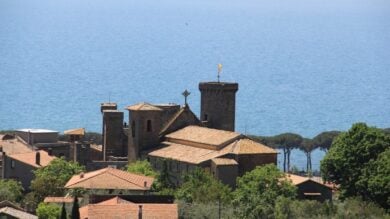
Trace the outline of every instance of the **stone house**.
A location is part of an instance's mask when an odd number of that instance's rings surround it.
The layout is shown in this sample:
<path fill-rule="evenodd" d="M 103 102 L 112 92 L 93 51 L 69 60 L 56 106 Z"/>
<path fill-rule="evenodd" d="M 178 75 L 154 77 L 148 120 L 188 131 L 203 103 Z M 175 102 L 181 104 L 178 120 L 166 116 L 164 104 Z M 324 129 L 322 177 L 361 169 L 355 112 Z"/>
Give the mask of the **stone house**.
<path fill-rule="evenodd" d="M 47 166 L 50 162 L 57 157 L 51 156 L 45 151 L 40 150 L 38 151 L 33 151 L 25 153 L 18 153 L 8 154 L 3 152 L 2 171 L 3 171 L 2 176 L 6 179 L 14 179 L 20 181 L 25 191 L 29 191 L 31 182 L 34 178 L 33 171 L 39 168 Z"/>
<path fill-rule="evenodd" d="M 332 201 L 333 188 L 328 185 L 310 178 L 292 174 L 286 174 L 286 178 L 290 180 L 292 184 L 296 186 L 297 188 L 298 198 L 301 199 L 315 200 L 323 202 L 324 201 Z"/>
<path fill-rule="evenodd" d="M 75 175 L 66 183 L 65 188 L 70 189 L 80 188 L 87 190 L 87 195 L 141 195 L 148 194 L 154 181 L 154 178 L 136 174 L 124 171 L 109 167 L 107 168 Z"/>

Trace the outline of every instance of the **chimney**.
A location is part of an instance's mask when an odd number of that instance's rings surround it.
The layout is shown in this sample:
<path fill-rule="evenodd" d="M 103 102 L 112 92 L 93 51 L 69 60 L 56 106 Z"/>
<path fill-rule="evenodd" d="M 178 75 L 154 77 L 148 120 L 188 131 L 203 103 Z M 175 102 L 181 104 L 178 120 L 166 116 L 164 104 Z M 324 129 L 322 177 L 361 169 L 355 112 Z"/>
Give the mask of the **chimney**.
<path fill-rule="evenodd" d="M 148 182 L 144 181 L 144 187 L 147 187 L 147 183 Z"/>
<path fill-rule="evenodd" d="M 51 156 L 52 156 L 52 148 L 48 148 L 48 155 Z"/>
<path fill-rule="evenodd" d="M 80 178 L 83 178 L 84 176 L 84 172 L 81 172 L 80 174 Z"/>
<path fill-rule="evenodd" d="M 138 218 L 138 219 L 142 219 L 142 205 L 139 205 Z"/>
<path fill-rule="evenodd" d="M 38 150 L 36 153 L 36 164 L 39 165 L 40 165 L 40 153 Z"/>

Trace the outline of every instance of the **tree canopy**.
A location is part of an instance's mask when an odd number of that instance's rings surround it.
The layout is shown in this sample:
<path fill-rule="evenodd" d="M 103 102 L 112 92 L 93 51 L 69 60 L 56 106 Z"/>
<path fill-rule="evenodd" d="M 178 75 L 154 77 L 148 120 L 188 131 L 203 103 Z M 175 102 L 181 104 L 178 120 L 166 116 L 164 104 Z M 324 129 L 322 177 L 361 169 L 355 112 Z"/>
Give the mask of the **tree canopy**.
<path fill-rule="evenodd" d="M 0 179 L 0 201 L 8 200 L 9 201 L 14 202 L 18 202 L 21 200 L 23 193 L 23 188 L 20 182 L 16 181 L 12 179 Z"/>
<path fill-rule="evenodd" d="M 35 178 L 31 183 L 31 188 L 32 190 L 38 198 L 38 200 L 43 200 L 44 197 L 49 196 L 60 196 L 64 195 L 64 190 L 63 188 L 68 180 L 74 175 L 79 173 L 85 171 L 85 168 L 77 163 L 72 161 L 68 162 L 63 158 L 55 158 L 47 167 L 40 168 L 34 171 Z"/>
<path fill-rule="evenodd" d="M 370 127 L 363 123 L 358 123 L 353 125 L 351 129 L 344 133 L 341 133 L 335 140 L 327 153 L 321 163 L 321 171 L 325 180 L 336 183 L 340 185 L 341 198 L 356 196 L 360 196 L 366 199 L 370 199 L 384 207 L 388 209 L 389 205 L 388 199 L 383 202 L 381 194 L 389 194 L 390 187 L 389 183 L 389 164 L 388 151 L 390 147 L 390 136 L 385 134 L 382 130 L 374 127 Z"/>
<path fill-rule="evenodd" d="M 147 176 L 156 177 L 158 174 L 153 168 L 151 164 L 146 160 L 138 160 L 134 162 L 129 164 L 127 167 L 127 171 L 132 173 L 141 174 Z"/>
<path fill-rule="evenodd" d="M 220 201 L 224 203 L 230 202 L 232 195 L 231 188 L 217 180 L 211 175 L 204 170 L 197 167 L 196 169 L 185 175 L 183 179 L 183 184 L 177 189 L 176 194 L 176 198 L 184 201 L 188 203 L 196 202 L 201 203 L 216 202 Z"/>
<path fill-rule="evenodd" d="M 47 204 L 42 202 L 42 203 L 39 204 L 37 209 L 36 210 L 36 211 L 38 218 L 43 219 L 56 219 L 60 216 L 61 208 L 55 204 Z"/>
<path fill-rule="evenodd" d="M 256 167 L 253 171 L 248 172 L 237 180 L 237 187 L 234 193 L 233 205 L 238 207 L 236 213 L 238 218 L 266 218 L 273 215 L 275 202 L 278 197 L 295 198 L 296 196 L 296 187 L 292 185 L 290 181 L 286 180 L 284 175 L 274 164 L 268 164 L 268 165 Z"/>
<path fill-rule="evenodd" d="M 342 132 L 339 131 L 327 131 L 323 132 L 314 137 L 313 140 L 314 145 L 315 145 L 326 151 L 331 147 L 332 143 L 337 136 Z"/>

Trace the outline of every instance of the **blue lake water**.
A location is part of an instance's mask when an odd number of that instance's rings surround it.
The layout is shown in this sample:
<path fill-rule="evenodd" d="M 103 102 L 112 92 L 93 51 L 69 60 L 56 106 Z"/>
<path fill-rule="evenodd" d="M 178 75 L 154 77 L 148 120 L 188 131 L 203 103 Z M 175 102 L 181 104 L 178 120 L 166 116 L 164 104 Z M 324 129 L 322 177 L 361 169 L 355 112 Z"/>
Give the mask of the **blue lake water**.
<path fill-rule="evenodd" d="M 0 0 L 0 129 L 33 128 L 46 128 L 62 131 L 69 128 L 84 127 L 90 131 L 101 131 L 101 118 L 99 107 L 100 103 L 109 100 L 118 102 L 120 108 L 142 101 L 155 103 L 168 102 L 183 103 L 181 93 L 185 88 L 191 91 L 189 102 L 192 109 L 198 114 L 200 98 L 197 86 L 199 81 L 216 80 L 217 63 L 223 63 L 222 81 L 239 81 L 240 89 L 237 95 L 236 127 L 239 132 L 261 135 L 272 135 L 284 132 L 297 132 L 308 138 L 326 130 L 347 130 L 353 123 L 361 121 L 380 127 L 390 127 L 390 2 L 386 0 L 346 0 L 336 1 L 314 0 L 271 1 L 261 0 L 236 1 L 207 0 L 185 1 L 174 0 L 160 1 L 144 0 L 140 1 L 124 0 L 107 1 L 99 0 Z M 305 166 L 304 154 L 296 151 L 291 162 L 301 168 Z M 317 150 L 313 157 L 313 168 L 317 168 L 323 152 Z"/>

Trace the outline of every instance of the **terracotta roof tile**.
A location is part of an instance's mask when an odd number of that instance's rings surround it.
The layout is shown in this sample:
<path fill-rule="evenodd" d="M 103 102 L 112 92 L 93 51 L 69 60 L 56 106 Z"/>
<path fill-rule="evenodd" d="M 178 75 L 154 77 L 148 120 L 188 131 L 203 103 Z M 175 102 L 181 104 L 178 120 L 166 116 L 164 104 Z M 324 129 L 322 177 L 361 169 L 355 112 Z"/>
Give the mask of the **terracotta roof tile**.
<path fill-rule="evenodd" d="M 175 132 L 169 134 L 165 136 L 168 141 L 173 142 L 177 142 L 178 139 L 182 142 L 185 142 L 185 144 L 189 145 L 193 143 L 197 143 L 215 146 L 221 146 L 240 137 L 241 134 L 234 132 L 209 128 L 197 126 L 188 126 Z"/>
<path fill-rule="evenodd" d="M 74 198 L 72 197 L 45 197 L 44 202 L 47 203 L 72 203 L 74 200 Z M 82 198 L 78 198 L 79 202 L 83 199 Z"/>
<path fill-rule="evenodd" d="M 15 137 L 17 138 L 6 140 L 1 140 L 0 138 L 0 147 L 7 155 L 12 154 L 23 153 L 32 152 L 33 150 L 32 148 L 28 146 L 25 142 L 20 139 L 20 137 Z"/>
<path fill-rule="evenodd" d="M 4 215 L 2 214 L 8 215 L 13 217 L 11 218 L 15 218 L 32 219 L 38 219 L 38 217 L 34 215 L 27 213 L 27 212 L 12 208 L 13 207 L 3 207 L 5 208 L 0 208 L 0 215 Z"/>
<path fill-rule="evenodd" d="M 126 109 L 134 111 L 144 111 L 142 110 L 149 111 L 162 111 L 162 109 L 158 107 L 148 103 L 143 102 L 141 103 L 140 103 L 130 106 L 129 105 Z"/>
<path fill-rule="evenodd" d="M 253 141 L 249 139 L 239 139 L 218 150 L 209 149 L 181 144 L 169 142 L 163 142 L 162 147 L 151 152 L 147 155 L 158 157 L 176 160 L 188 163 L 197 164 L 201 163 L 205 161 L 220 157 L 227 154 L 261 154 L 278 153 L 275 150 L 259 143 Z"/>
<path fill-rule="evenodd" d="M 288 173 L 289 174 L 285 174 L 286 178 L 291 181 L 292 184 L 294 185 L 298 185 L 308 181 L 311 181 L 322 185 L 327 187 L 331 189 L 334 189 L 331 185 L 327 184 L 321 182 L 310 178 Z"/>
<path fill-rule="evenodd" d="M 117 219 L 138 218 L 139 208 L 140 204 L 142 207 L 142 219 L 178 219 L 178 208 L 177 204 L 162 204 L 140 203 L 116 203 L 119 198 L 113 198 L 114 200 L 110 200 L 103 202 L 95 204 L 90 204 L 83 207 L 79 209 L 81 219 L 89 218 L 104 219 L 114 218 Z"/>
<path fill-rule="evenodd" d="M 49 156 L 47 152 L 43 150 L 38 150 L 40 151 L 35 151 L 26 153 L 12 154 L 6 155 L 11 158 L 19 161 L 34 167 L 40 168 L 38 167 L 45 167 L 53 160 L 57 158 L 54 156 Z M 36 162 L 36 154 L 39 153 L 40 155 L 40 163 L 39 166 Z"/>
<path fill-rule="evenodd" d="M 149 190 L 154 180 L 154 178 L 136 174 L 108 167 L 103 169 L 98 170 L 86 173 L 75 175 L 69 180 L 65 186 L 65 188 L 75 188 L 98 189 L 116 189 L 139 190 Z M 146 187 L 144 186 L 146 181 Z"/>
<path fill-rule="evenodd" d="M 85 135 L 85 129 L 83 128 L 76 128 L 78 129 L 73 129 L 64 131 L 64 134 L 67 135 L 83 135 L 81 136 Z"/>
<path fill-rule="evenodd" d="M 212 161 L 214 163 L 217 165 L 238 165 L 237 161 L 233 159 L 225 158 L 213 158 Z"/>

